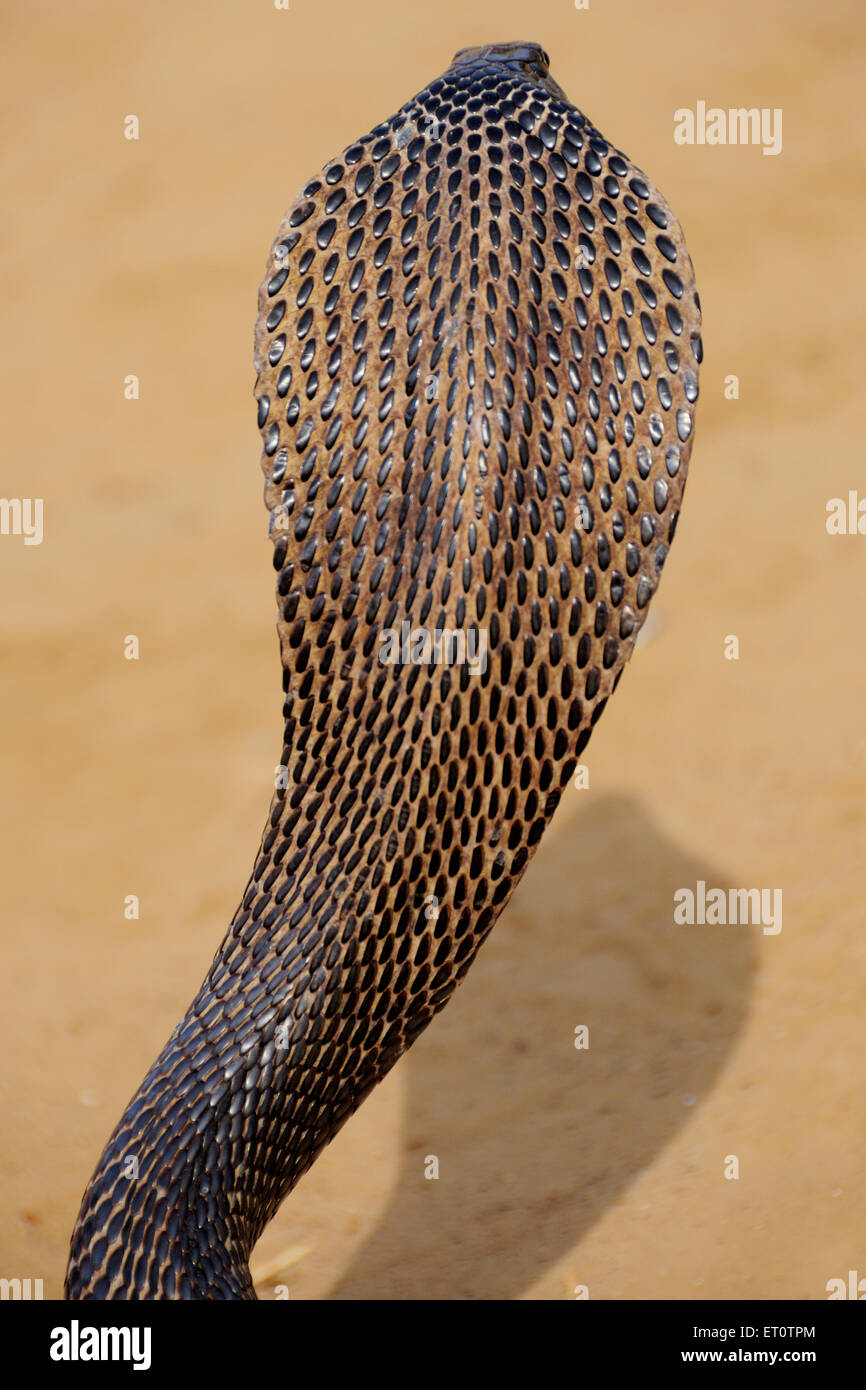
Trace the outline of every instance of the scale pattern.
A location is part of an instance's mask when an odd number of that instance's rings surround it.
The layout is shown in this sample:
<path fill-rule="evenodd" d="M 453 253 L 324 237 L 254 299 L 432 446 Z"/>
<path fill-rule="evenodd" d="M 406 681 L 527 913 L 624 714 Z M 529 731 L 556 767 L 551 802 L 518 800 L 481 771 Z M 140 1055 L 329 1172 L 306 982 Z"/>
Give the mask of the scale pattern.
<path fill-rule="evenodd" d="M 527 866 L 634 646 L 674 534 L 689 460 L 701 349 L 694 275 L 677 220 L 650 181 L 602 136 L 549 78 L 547 56 L 533 44 L 463 50 L 444 74 L 333 161 L 306 185 L 283 219 L 261 287 L 255 345 L 258 412 L 277 581 L 285 718 L 284 746 L 268 821 L 245 896 L 197 996 L 125 1113 L 86 1192 L 73 1239 L 66 1295 L 77 1298 L 253 1298 L 248 1255 L 267 1221 L 328 1140 L 451 996 Z M 461 633 L 475 661 L 434 662 L 421 637 L 438 629 Z M 385 632 L 412 648 L 422 660 L 386 660 Z"/>

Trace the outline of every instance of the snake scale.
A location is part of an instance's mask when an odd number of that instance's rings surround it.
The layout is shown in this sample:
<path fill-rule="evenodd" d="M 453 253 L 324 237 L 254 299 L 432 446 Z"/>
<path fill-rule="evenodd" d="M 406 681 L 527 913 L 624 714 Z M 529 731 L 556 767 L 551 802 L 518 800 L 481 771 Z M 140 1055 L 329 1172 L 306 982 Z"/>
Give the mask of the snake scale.
<path fill-rule="evenodd" d="M 265 1225 L 323 1147 L 452 995 L 525 870 L 634 647 L 674 534 L 690 456 L 701 353 L 699 302 L 681 228 L 656 188 L 562 93 L 538 45 L 513 43 L 462 50 L 442 75 L 327 165 L 303 189 L 282 220 L 260 291 L 255 340 L 256 392 L 277 587 L 284 698 L 284 745 L 267 823 L 246 892 L 200 990 L 123 1115 L 86 1190 L 72 1240 L 65 1294 L 74 1299 L 255 1299 L 248 1258 Z M 383 659 L 384 638 L 405 628 L 394 659 Z M 452 633 L 439 653 L 425 640 L 428 633 Z M 460 659 L 459 639 L 485 659 Z"/>

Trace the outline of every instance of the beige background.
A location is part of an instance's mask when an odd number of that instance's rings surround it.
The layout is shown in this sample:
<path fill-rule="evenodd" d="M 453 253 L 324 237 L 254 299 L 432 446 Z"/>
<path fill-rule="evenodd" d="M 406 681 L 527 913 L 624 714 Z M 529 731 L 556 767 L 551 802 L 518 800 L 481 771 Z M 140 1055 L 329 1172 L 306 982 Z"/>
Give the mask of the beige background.
<path fill-rule="evenodd" d="M 440 72 L 460 46 L 512 38 L 541 41 L 564 90 L 665 191 L 689 238 L 705 312 L 706 352 L 691 481 L 653 625 L 588 751 L 591 789 L 569 793 L 511 905 L 452 1004 L 350 1123 L 285 1205 L 255 1252 L 265 1298 L 277 1276 L 296 1298 L 570 1298 L 579 1283 L 595 1298 L 823 1298 L 827 1279 L 866 1269 L 864 823 L 866 747 L 863 601 L 866 537 L 826 534 L 826 501 L 865 484 L 863 440 L 864 14 L 860 1 L 595 0 L 581 13 L 568 0 L 327 3 L 297 0 L 282 14 L 268 0 L 4 5 L 2 339 L 3 495 L 44 497 L 45 543 L 0 537 L 5 704 L 0 752 L 4 793 L 0 1275 L 44 1278 L 46 1295 L 61 1291 L 68 1238 L 84 1185 L 121 1110 L 198 986 L 242 891 L 264 820 L 281 727 L 275 608 L 252 397 L 252 334 L 257 286 L 279 217 L 306 176 Z M 673 111 L 697 103 L 784 108 L 784 152 L 674 145 Z M 713 886 L 782 887 L 784 930 L 672 926 L 672 892 L 701 878 Z M 123 378 L 140 374 L 141 401 L 124 401 Z M 125 634 L 140 636 L 141 660 L 123 660 Z M 141 117 L 138 144 L 121 135 L 127 113 Z M 571 1046 L 579 1023 L 591 1026 L 589 1053 Z M 141 920 L 124 920 L 123 900 L 140 894 Z M 425 1155 L 440 1157 L 440 1181 L 423 1180 Z M 740 376 L 740 400 L 723 399 L 726 374 Z M 740 661 L 723 659 L 725 635 L 739 636 Z M 739 1156 L 740 1181 L 722 1177 L 727 1154 Z"/>

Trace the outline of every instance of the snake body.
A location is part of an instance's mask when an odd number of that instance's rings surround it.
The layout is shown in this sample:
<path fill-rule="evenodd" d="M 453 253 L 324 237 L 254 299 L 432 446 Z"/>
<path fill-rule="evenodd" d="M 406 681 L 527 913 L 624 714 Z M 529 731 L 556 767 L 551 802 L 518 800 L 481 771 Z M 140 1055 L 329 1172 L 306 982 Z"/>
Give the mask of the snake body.
<path fill-rule="evenodd" d="M 699 303 L 681 229 L 661 194 L 562 94 L 536 44 L 505 44 L 460 51 L 446 72 L 332 161 L 305 186 L 282 220 L 260 291 L 255 341 L 256 390 L 277 585 L 285 722 L 279 773 L 258 855 L 240 906 L 197 995 L 123 1115 L 86 1190 L 73 1236 L 65 1290 L 69 1298 L 254 1299 L 248 1256 L 266 1223 L 327 1142 L 452 995 L 527 866 L 633 649 L 675 531 L 690 454 L 701 348 Z M 476 660 L 440 660 L 428 634 L 446 632 L 463 639 Z"/>

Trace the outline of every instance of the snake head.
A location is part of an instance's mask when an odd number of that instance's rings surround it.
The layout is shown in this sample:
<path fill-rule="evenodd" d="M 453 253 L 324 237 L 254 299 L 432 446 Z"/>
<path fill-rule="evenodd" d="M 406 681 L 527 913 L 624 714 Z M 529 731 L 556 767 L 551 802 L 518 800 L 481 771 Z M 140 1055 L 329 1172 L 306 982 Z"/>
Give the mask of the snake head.
<path fill-rule="evenodd" d="M 455 54 L 451 64 L 451 69 L 483 63 L 500 64 L 521 71 L 555 95 L 567 101 L 566 95 L 549 75 L 550 59 L 545 50 L 538 43 L 513 41 L 469 47 L 460 50 Z"/>

